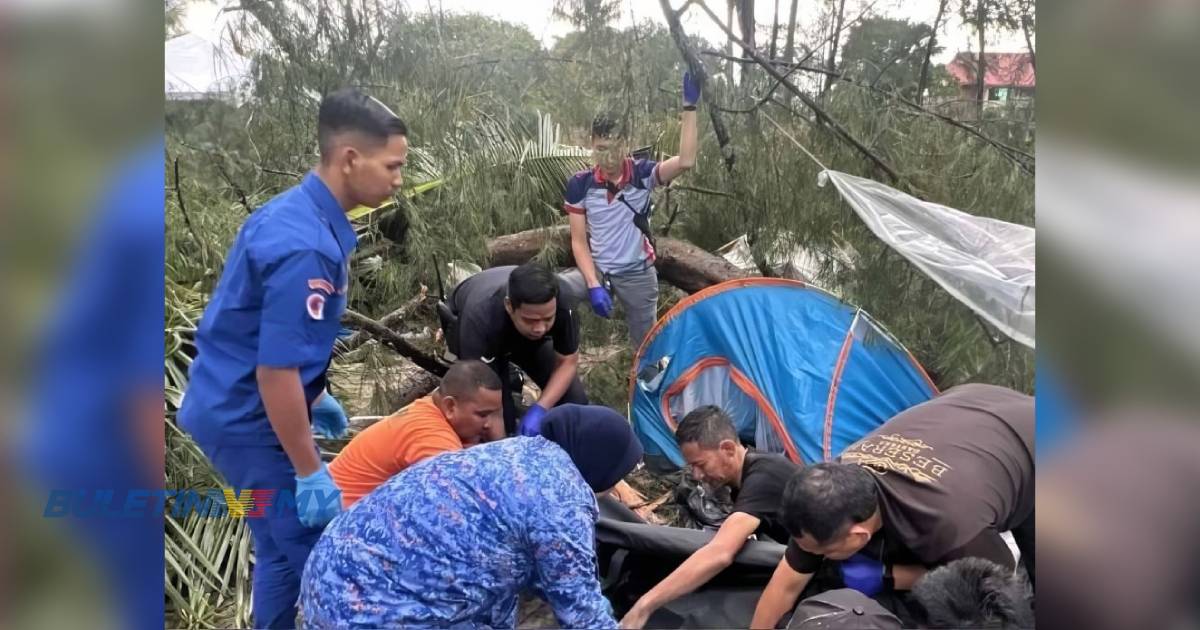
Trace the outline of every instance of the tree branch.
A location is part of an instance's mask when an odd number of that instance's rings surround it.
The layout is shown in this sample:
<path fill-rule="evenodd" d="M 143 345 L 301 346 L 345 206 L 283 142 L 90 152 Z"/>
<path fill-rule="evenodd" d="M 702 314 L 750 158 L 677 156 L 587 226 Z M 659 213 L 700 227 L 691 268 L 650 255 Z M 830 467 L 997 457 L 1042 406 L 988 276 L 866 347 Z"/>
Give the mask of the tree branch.
<path fill-rule="evenodd" d="M 481 60 L 464 63 L 450 68 L 450 70 L 456 70 L 473 66 L 514 62 L 526 63 L 533 61 L 547 61 L 563 63 L 587 63 L 584 61 L 571 58 L 541 55 L 521 58 L 502 58 Z"/>
<path fill-rule="evenodd" d="M 773 100 L 773 96 L 775 92 L 781 84 L 781 80 L 777 80 L 771 86 L 765 95 L 759 99 L 756 103 L 748 108 L 740 109 L 734 109 L 721 107 L 717 106 L 718 109 L 727 113 L 735 113 L 740 114 L 747 113 L 751 113 L 757 110 L 764 104 Z M 785 78 L 789 76 L 797 70 L 799 66 L 792 66 L 784 76 Z"/>
<path fill-rule="evenodd" d="M 378 322 L 390 330 L 394 329 L 405 321 L 412 313 L 417 308 L 422 305 L 427 298 L 427 289 L 423 284 L 418 294 L 395 310 L 381 318 Z M 358 348 L 373 336 L 360 329 L 346 340 L 337 342 L 341 345 L 341 352 L 349 352 Z"/>
<path fill-rule="evenodd" d="M 665 236 L 658 238 L 655 264 L 661 280 L 689 293 L 694 293 L 713 284 L 736 278 L 746 277 L 747 274 L 719 256 L 714 255 L 686 241 Z M 521 264 L 531 259 L 548 246 L 555 247 L 567 254 L 565 263 L 571 265 L 569 228 L 565 225 L 555 227 L 535 229 L 494 238 L 488 242 L 488 252 L 489 266 Z"/>
<path fill-rule="evenodd" d="M 347 308 L 342 318 L 343 322 L 356 327 L 379 340 L 410 360 L 420 367 L 438 376 L 443 376 L 448 369 L 448 365 L 439 359 L 424 352 L 414 346 L 400 335 L 381 323 Z"/>
<path fill-rule="evenodd" d="M 868 159 L 887 175 L 893 183 L 899 183 L 901 179 L 898 173 L 885 161 L 864 145 L 843 126 L 831 117 L 810 97 L 789 81 L 766 59 L 751 46 L 735 36 L 728 26 L 720 22 L 719 18 L 704 4 L 699 4 L 702 9 L 719 27 L 770 75 L 786 87 L 817 115 L 818 120 L 827 124 L 841 137 L 862 155 Z"/>
<path fill-rule="evenodd" d="M 240 201 L 248 215 L 253 213 L 254 209 L 249 205 L 245 192 L 233 180 L 231 176 L 226 171 L 222 162 L 219 158 L 212 160 L 218 172 L 228 185 L 232 188 L 239 197 Z"/>
<path fill-rule="evenodd" d="M 927 86 L 932 54 L 936 46 L 938 29 L 949 0 L 940 0 L 937 14 L 933 23 L 929 38 L 927 42 L 923 61 L 919 76 L 916 100 L 917 104 L 923 104 L 924 96 L 924 92 Z"/>
<path fill-rule="evenodd" d="M 672 11 L 676 18 L 681 17 L 695 0 L 686 0 L 682 6 L 679 9 Z"/>
<path fill-rule="evenodd" d="M 806 72 L 826 75 L 859 88 L 868 89 L 892 98 L 919 113 L 927 115 L 966 132 L 998 150 L 1030 175 L 1034 173 L 1035 155 L 994 139 L 962 121 L 929 109 L 894 92 L 864 83 L 839 72 L 830 72 L 824 68 L 795 64 L 788 64 L 784 61 L 776 59 L 766 60 L 773 65 Z M 721 53 L 706 51 L 701 54 L 719 57 L 742 63 L 756 63 L 738 58 L 731 58 Z M 770 101 L 783 106 L 787 106 L 772 97 Z M 745 113 L 740 110 L 723 110 L 738 113 Z"/>
<path fill-rule="evenodd" d="M 679 211 L 679 206 L 678 202 L 673 208 L 671 204 L 671 199 L 672 187 L 668 185 L 665 191 L 665 198 L 664 205 L 669 213 L 668 220 L 661 233 L 664 236 L 669 236 Z"/>
<path fill-rule="evenodd" d="M 278 170 L 269 168 L 259 165 L 259 169 L 264 172 L 274 174 L 280 175 L 287 176 L 297 179 L 303 179 L 303 174 L 287 171 Z"/>
<path fill-rule="evenodd" d="M 721 191 L 697 187 L 683 185 L 674 182 L 670 189 L 673 190 L 679 190 L 699 193 L 702 194 L 720 196 L 732 199 L 738 199 L 734 195 Z"/>
<path fill-rule="evenodd" d="M 670 8 L 669 0 L 659 0 L 662 11 L 668 22 L 669 30 L 677 48 L 683 57 L 693 77 L 701 89 L 701 96 L 705 103 L 724 161 L 727 171 L 731 172 L 736 161 L 736 157 L 731 138 L 714 100 L 711 90 L 705 89 L 708 76 L 704 65 L 687 41 L 687 36 L 683 29 L 679 19 L 680 14 Z M 688 0 L 681 8 L 680 13 L 692 4 L 692 0 Z"/>
<path fill-rule="evenodd" d="M 839 80 L 863 88 L 872 90 L 895 99 L 902 104 L 920 113 L 927 115 L 964 131 L 973 136 L 994 147 L 1028 173 L 1033 175 L 1034 171 L 1035 155 L 996 140 L 986 135 L 979 130 L 963 122 L 948 116 L 926 108 L 893 92 L 878 87 L 865 84 L 845 76 L 835 73 Z M 820 69 L 805 67 L 800 70 L 811 72 L 825 72 Z"/>
<path fill-rule="evenodd" d="M 174 160 L 173 166 L 175 181 L 175 190 L 178 204 L 180 208 L 187 229 L 193 239 L 201 248 L 205 248 L 205 243 L 198 238 L 191 221 L 190 216 L 186 208 L 182 191 L 179 167 L 179 159 L 177 156 Z"/>

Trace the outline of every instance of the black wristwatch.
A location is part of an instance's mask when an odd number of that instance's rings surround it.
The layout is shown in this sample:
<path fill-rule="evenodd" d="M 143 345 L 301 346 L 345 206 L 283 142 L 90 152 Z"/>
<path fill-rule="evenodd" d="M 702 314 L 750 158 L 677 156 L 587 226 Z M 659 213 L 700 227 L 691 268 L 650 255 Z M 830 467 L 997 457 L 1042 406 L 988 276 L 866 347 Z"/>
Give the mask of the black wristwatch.
<path fill-rule="evenodd" d="M 685 105 L 682 107 L 683 111 L 696 111 L 697 107 L 696 105 Z"/>

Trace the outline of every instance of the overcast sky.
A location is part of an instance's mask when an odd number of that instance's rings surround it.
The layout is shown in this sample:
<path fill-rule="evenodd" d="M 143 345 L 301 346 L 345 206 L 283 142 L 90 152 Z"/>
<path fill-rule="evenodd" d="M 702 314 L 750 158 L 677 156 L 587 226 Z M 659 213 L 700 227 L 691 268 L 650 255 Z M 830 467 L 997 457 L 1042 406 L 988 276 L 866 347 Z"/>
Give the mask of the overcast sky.
<path fill-rule="evenodd" d="M 553 0 L 523 0 L 506 2 L 501 0 L 410 0 L 404 3 L 411 11 L 424 12 L 440 8 L 448 12 L 477 13 L 524 25 L 548 47 L 558 38 L 573 29 L 570 25 L 552 16 Z M 846 18 L 852 19 L 860 14 L 864 7 L 872 6 L 875 14 L 915 21 L 932 22 L 938 8 L 938 0 L 846 0 Z M 189 31 L 216 41 L 221 30 L 220 8 L 226 5 L 236 5 L 237 1 L 221 0 L 206 2 L 201 0 L 191 3 L 184 23 Z M 946 62 L 958 51 L 970 49 L 974 40 L 971 30 L 963 27 L 956 11 L 944 20 L 939 39 L 945 50 L 937 61 Z M 713 42 L 725 41 L 723 33 L 699 7 L 691 7 L 684 16 L 683 25 L 688 34 L 701 36 Z M 647 19 L 666 25 L 658 4 L 652 0 L 625 0 L 619 26 Z M 989 37 L 988 47 L 995 51 L 1021 51 L 1025 49 L 1023 37 L 1019 32 Z M 822 0 L 802 0 L 798 6 L 798 24 L 815 24 L 827 3 Z M 775 4 L 772 0 L 756 0 L 756 20 L 759 25 L 771 25 Z M 705 4 L 724 20 L 726 0 L 706 0 Z M 779 0 L 780 21 L 786 23 L 790 0 Z M 671 0 L 673 7 L 682 4 L 682 0 Z"/>

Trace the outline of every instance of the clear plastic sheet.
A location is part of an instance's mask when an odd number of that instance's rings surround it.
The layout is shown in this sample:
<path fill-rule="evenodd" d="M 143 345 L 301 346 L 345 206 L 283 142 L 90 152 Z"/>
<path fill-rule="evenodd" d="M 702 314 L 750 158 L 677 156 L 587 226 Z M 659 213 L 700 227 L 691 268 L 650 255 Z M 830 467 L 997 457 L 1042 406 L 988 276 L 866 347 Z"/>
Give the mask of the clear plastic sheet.
<path fill-rule="evenodd" d="M 972 215 L 935 203 L 922 201 L 878 182 L 827 169 L 818 178 L 819 187 L 831 180 L 842 196 L 876 235 L 985 320 L 1016 341 L 1031 348 L 1035 347 L 1035 228 Z"/>

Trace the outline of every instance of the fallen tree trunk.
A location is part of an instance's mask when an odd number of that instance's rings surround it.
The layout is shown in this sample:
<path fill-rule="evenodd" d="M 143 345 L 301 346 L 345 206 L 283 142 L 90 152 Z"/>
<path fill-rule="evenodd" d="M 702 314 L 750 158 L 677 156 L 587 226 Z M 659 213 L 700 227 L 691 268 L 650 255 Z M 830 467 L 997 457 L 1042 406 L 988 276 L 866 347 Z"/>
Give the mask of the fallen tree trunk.
<path fill-rule="evenodd" d="M 722 258 L 685 241 L 666 237 L 659 237 L 656 264 L 660 277 L 663 281 L 688 293 L 694 293 L 714 284 L 751 275 Z M 347 345 L 356 346 L 369 337 L 377 339 L 428 372 L 439 377 L 445 374 L 448 367 L 442 360 L 419 349 L 391 328 L 406 319 L 426 295 L 423 289 L 421 294 L 379 322 L 349 309 L 343 314 L 343 322 L 358 329 Z M 521 264 L 531 259 L 549 245 L 567 253 L 565 264 L 574 265 L 573 258 L 570 254 L 568 225 L 548 228 L 529 230 L 492 239 L 488 244 L 490 266 Z M 424 395 L 426 387 L 436 381 L 428 381 L 415 384 L 415 398 Z"/>
<path fill-rule="evenodd" d="M 378 323 L 390 329 L 395 329 L 411 316 L 413 312 L 424 303 L 428 294 L 427 288 L 422 285 L 418 294 L 394 311 L 379 319 Z M 358 330 L 345 340 L 340 341 L 342 352 L 351 352 L 375 336 L 363 330 Z"/>
<path fill-rule="evenodd" d="M 437 388 L 440 383 L 440 378 L 429 372 L 415 372 L 403 383 L 401 387 L 389 392 L 385 401 L 390 409 L 400 409 L 425 396 Z"/>
<path fill-rule="evenodd" d="M 666 237 L 658 237 L 656 266 L 662 280 L 688 293 L 694 293 L 714 284 L 751 275 L 721 258 L 685 241 Z M 567 265 L 574 265 L 573 258 L 570 254 L 569 229 L 566 225 L 557 227 L 529 230 L 492 239 L 488 244 L 489 261 L 492 266 L 521 264 L 531 259 L 548 244 L 567 252 Z"/>
<path fill-rule="evenodd" d="M 418 349 L 396 332 L 380 323 L 352 310 L 347 309 L 343 316 L 343 321 L 364 331 L 384 343 L 422 368 L 440 377 L 444 375 L 448 369 L 448 365 L 439 359 Z"/>

